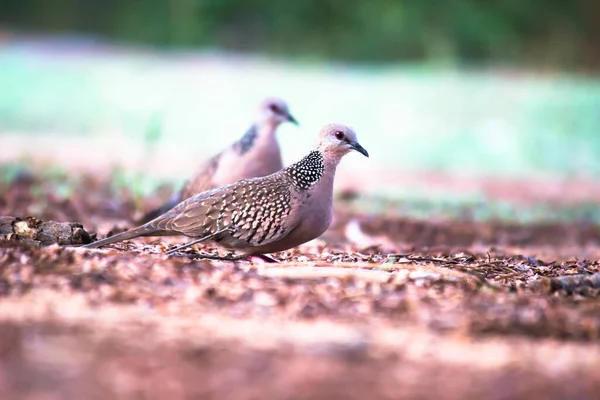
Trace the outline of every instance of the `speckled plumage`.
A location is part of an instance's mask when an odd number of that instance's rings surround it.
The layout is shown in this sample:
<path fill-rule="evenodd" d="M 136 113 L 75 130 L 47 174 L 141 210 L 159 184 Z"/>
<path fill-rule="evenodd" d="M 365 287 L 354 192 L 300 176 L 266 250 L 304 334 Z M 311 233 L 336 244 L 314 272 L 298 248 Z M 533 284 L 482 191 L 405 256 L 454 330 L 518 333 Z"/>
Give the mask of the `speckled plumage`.
<path fill-rule="evenodd" d="M 280 148 L 276 136 L 277 127 L 283 122 L 288 121 L 297 124 L 296 120 L 291 116 L 287 105 L 283 100 L 275 98 L 269 98 L 261 102 L 255 122 L 240 139 L 221 152 L 212 157 L 198 168 L 192 176 L 174 196 L 165 204 L 160 207 L 145 214 L 137 223 L 146 223 L 167 211 L 183 200 L 201 192 L 249 178 L 265 176 L 274 173 L 282 168 L 282 162 Z"/>
<path fill-rule="evenodd" d="M 258 130 L 256 125 L 253 125 L 237 142 L 233 144 L 233 148 L 239 155 L 243 155 L 249 151 L 253 146 L 257 138 L 258 134 Z"/>
<path fill-rule="evenodd" d="M 323 154 L 318 151 L 312 151 L 300 161 L 292 166 L 292 168 L 286 168 L 285 172 L 288 177 L 296 188 L 300 190 L 307 190 L 320 179 L 324 172 L 325 167 L 324 163 Z"/>
<path fill-rule="evenodd" d="M 185 200 L 155 219 L 135 229 L 83 246 L 91 248 L 141 236 L 168 235 L 185 235 L 197 239 L 207 238 L 229 249 L 237 251 L 245 255 L 255 255 L 285 250 L 320 236 L 329 226 L 332 213 L 332 194 L 335 171 L 340 159 L 351 150 L 356 150 L 368 157 L 367 151 L 359 145 L 351 128 L 337 124 L 329 124 L 320 131 L 317 148 L 299 161 L 271 175 L 244 180 L 198 194 Z"/>

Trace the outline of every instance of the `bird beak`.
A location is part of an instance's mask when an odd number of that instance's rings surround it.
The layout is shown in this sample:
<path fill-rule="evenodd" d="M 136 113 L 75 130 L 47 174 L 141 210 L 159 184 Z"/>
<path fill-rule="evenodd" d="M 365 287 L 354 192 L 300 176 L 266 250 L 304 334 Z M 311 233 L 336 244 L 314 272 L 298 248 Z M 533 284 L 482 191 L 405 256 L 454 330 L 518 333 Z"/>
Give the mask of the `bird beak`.
<path fill-rule="evenodd" d="M 351 142 L 349 143 L 352 149 L 362 154 L 368 158 L 369 156 L 369 155 L 366 149 L 365 149 L 357 142 Z"/>
<path fill-rule="evenodd" d="M 298 121 L 290 114 L 287 115 L 287 120 L 292 123 L 296 125 L 299 125 Z"/>

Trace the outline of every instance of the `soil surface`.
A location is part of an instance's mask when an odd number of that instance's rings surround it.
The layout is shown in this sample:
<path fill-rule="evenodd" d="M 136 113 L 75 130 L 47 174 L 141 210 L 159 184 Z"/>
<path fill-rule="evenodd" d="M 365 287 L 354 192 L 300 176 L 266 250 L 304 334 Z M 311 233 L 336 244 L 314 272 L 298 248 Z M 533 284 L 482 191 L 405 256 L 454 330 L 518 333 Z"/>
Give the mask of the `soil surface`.
<path fill-rule="evenodd" d="M 45 181 L 26 173 L 9 183 L 0 183 L 0 215 L 12 218 L 3 219 L 0 249 L 0 399 L 124 398 L 315 399 L 593 399 L 600 393 L 600 228 L 590 222 L 519 224 L 499 221 L 477 222 L 470 220 L 413 220 L 393 212 L 366 212 L 353 205 L 353 195 L 337 198 L 333 225 L 322 237 L 290 251 L 273 254 L 277 264 L 208 260 L 201 255 L 227 254 L 211 246 L 194 247 L 174 256 L 163 255 L 166 250 L 185 242 L 186 238 L 143 238 L 90 251 L 71 246 L 133 226 L 131 222 L 169 196 L 168 191 L 142 200 L 125 190 L 116 190 L 107 181 L 86 175 L 61 182 Z M 36 237 L 44 225 L 61 234 Z"/>

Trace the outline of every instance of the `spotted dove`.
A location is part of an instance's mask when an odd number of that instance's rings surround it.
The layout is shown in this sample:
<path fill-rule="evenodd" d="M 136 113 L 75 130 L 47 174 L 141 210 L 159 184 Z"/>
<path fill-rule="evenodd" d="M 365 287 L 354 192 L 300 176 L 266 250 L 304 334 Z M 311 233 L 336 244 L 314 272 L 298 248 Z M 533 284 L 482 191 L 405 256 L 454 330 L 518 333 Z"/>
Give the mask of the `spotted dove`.
<path fill-rule="evenodd" d="M 368 157 L 368 153 L 357 141 L 355 132 L 349 127 L 339 124 L 328 124 L 320 131 L 316 148 L 299 161 L 268 176 L 248 179 L 197 194 L 183 201 L 165 213 L 139 227 L 84 246 L 89 249 L 141 236 L 184 235 L 197 239 L 175 250 L 206 240 L 211 240 L 226 248 L 246 256 L 252 256 L 281 251 L 294 247 L 318 237 L 328 228 L 332 217 L 332 196 L 335 171 L 342 157 L 353 149 Z"/>

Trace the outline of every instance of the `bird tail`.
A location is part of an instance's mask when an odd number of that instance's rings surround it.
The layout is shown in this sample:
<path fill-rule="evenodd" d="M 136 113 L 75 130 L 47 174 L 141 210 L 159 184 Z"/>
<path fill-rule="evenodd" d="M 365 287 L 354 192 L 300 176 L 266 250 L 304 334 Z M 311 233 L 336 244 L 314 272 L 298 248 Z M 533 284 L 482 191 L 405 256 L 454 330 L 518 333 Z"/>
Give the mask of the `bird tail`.
<path fill-rule="evenodd" d="M 150 211 L 144 214 L 142 217 L 135 221 L 135 223 L 140 225 L 148 222 L 167 212 L 181 201 L 180 195 L 176 194 L 178 195 L 173 196 L 170 200 L 161 206 Z"/>
<path fill-rule="evenodd" d="M 130 239 L 142 236 L 147 236 L 151 235 L 156 232 L 156 229 L 146 225 L 141 226 L 109 237 L 85 245 L 80 248 L 97 248 L 103 246 L 121 241 Z"/>

